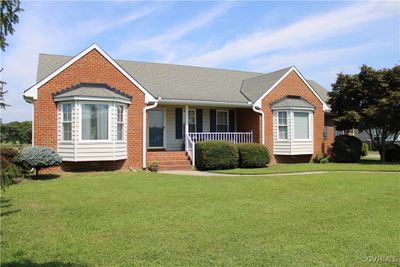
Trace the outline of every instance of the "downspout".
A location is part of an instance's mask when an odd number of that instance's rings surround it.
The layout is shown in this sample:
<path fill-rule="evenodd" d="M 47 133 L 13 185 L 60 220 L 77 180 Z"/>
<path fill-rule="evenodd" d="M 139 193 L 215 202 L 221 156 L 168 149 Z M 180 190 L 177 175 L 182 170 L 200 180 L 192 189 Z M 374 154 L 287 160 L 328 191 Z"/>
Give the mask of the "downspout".
<path fill-rule="evenodd" d="M 257 109 L 255 105 L 252 105 L 252 108 L 254 112 L 261 114 L 262 120 L 262 143 L 264 146 L 265 142 L 265 128 L 264 113 L 261 109 Z"/>
<path fill-rule="evenodd" d="M 143 112 L 143 152 L 142 159 L 143 157 L 143 169 L 146 169 L 147 167 L 147 145 L 147 111 L 156 107 L 157 107 L 158 103 L 158 101 L 162 98 L 159 98 L 155 100 L 154 104 L 144 107 Z"/>

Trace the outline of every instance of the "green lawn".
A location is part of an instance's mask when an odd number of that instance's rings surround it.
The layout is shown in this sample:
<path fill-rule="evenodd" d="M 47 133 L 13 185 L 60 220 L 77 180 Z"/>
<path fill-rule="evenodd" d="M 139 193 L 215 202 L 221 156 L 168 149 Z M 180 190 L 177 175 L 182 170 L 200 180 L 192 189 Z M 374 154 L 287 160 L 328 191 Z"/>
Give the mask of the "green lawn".
<path fill-rule="evenodd" d="M 332 173 L 312 175 L 257 177 L 238 176 L 196 177 L 136 172 L 90 174 L 67 174 L 57 179 L 27 182 L 7 188 L 1 199 L 1 266 L 170 266 L 174 265 L 193 266 L 309 266 L 313 265 L 348 266 L 372 265 L 364 261 L 365 256 L 389 256 L 400 257 L 399 233 L 400 229 L 399 197 L 400 193 L 400 173 Z"/>
<path fill-rule="evenodd" d="M 394 172 L 392 171 L 400 172 L 400 163 L 382 163 L 378 160 L 373 158 L 362 159 L 359 163 L 331 163 L 319 164 L 315 163 L 293 164 L 274 164 L 264 168 L 252 168 L 244 169 L 240 168 L 225 170 L 216 170 L 211 172 L 220 173 L 231 174 L 254 175 L 261 174 L 284 173 L 304 172 L 323 171 L 365 171 Z"/>

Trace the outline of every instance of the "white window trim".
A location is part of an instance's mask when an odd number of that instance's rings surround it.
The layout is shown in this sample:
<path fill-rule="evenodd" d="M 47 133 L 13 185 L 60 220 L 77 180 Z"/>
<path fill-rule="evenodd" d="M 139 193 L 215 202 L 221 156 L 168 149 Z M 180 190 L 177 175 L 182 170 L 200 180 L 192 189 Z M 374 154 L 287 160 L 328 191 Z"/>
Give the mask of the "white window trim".
<path fill-rule="evenodd" d="M 290 113 L 292 113 L 293 119 L 293 140 L 298 141 L 309 141 L 313 140 L 311 138 L 311 120 L 310 116 L 311 112 L 310 111 L 300 110 L 294 110 Z M 295 134 L 296 128 L 295 130 L 294 124 L 295 118 L 294 113 L 307 113 L 308 115 L 308 138 L 295 138 Z"/>
<path fill-rule="evenodd" d="M 289 111 L 287 110 L 280 110 L 276 112 L 277 119 L 276 117 L 277 123 L 277 140 L 280 141 L 286 141 L 290 140 L 289 135 Z M 280 125 L 279 118 L 279 113 L 286 113 L 286 125 Z M 286 126 L 286 128 L 287 138 L 280 138 L 280 126 Z"/>
<path fill-rule="evenodd" d="M 116 132 L 115 141 L 117 142 L 121 142 L 125 141 L 125 126 L 126 128 L 125 121 L 125 109 L 124 105 L 118 104 L 115 105 L 116 109 L 116 119 L 115 117 L 116 125 Z M 118 139 L 118 127 L 121 123 L 123 125 L 122 130 L 122 139 Z M 122 107 L 122 122 L 118 121 L 118 107 Z"/>
<path fill-rule="evenodd" d="M 215 122 L 216 120 L 216 124 L 215 128 L 216 132 L 220 132 L 218 130 L 218 125 L 222 125 L 223 124 L 218 124 L 218 115 L 219 111 L 221 113 L 226 113 L 227 115 L 227 122 L 226 127 L 227 125 L 227 131 L 225 132 L 229 132 L 229 110 L 216 110 L 216 115 L 215 115 L 216 117 Z"/>
<path fill-rule="evenodd" d="M 111 118 L 112 114 L 111 109 L 112 103 L 108 102 L 92 101 L 79 101 L 79 142 L 80 144 L 89 143 L 110 143 L 112 142 L 111 135 Z M 83 128 L 82 127 L 82 108 L 84 104 L 90 104 L 107 105 L 108 107 L 108 139 L 96 140 L 88 140 L 82 139 L 82 132 Z"/>
<path fill-rule="evenodd" d="M 64 102 L 63 104 L 62 102 L 60 109 L 61 107 L 61 119 L 60 117 L 61 123 L 61 140 L 59 140 L 63 143 L 73 143 L 73 136 L 72 138 L 73 132 L 73 113 L 74 103 L 72 102 Z M 64 137 L 64 122 L 65 124 L 64 118 L 64 114 L 63 109 L 64 105 L 71 105 L 71 120 L 66 122 L 71 124 L 71 140 L 65 140 Z"/>

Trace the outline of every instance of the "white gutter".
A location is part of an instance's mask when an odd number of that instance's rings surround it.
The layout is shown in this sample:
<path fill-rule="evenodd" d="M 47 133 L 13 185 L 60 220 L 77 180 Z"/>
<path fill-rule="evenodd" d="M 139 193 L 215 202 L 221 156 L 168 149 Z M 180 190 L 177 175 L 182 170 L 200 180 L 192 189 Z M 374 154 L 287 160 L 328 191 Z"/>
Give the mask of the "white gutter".
<path fill-rule="evenodd" d="M 254 106 L 253 104 L 252 108 L 254 112 L 261 114 L 262 118 L 262 143 L 264 146 L 265 142 L 265 128 L 264 113 L 261 109 L 257 109 L 255 104 Z"/>
<path fill-rule="evenodd" d="M 147 156 L 147 111 L 156 107 L 157 107 L 158 103 L 158 101 L 162 98 L 158 98 L 152 105 L 144 107 L 143 112 L 143 152 L 143 157 L 142 155 L 143 161 L 143 169 L 145 169 L 147 168 L 147 164 L 146 160 Z"/>
<path fill-rule="evenodd" d="M 248 103 L 242 102 L 223 102 L 219 101 L 201 100 L 194 100 L 174 99 L 163 99 L 159 100 L 160 104 L 165 104 L 186 105 L 194 105 L 209 106 L 230 107 L 239 107 L 248 108 L 251 106 L 251 102 L 246 102 Z"/>

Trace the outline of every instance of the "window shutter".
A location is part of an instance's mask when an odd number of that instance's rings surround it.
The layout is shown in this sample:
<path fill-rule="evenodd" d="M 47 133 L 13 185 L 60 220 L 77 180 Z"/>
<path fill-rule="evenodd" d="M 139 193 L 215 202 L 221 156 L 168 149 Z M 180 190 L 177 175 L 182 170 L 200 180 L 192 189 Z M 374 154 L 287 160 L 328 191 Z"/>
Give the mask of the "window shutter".
<path fill-rule="evenodd" d="M 210 132 L 216 132 L 216 110 L 214 109 L 210 109 Z"/>
<path fill-rule="evenodd" d="M 202 132 L 203 130 L 203 116 L 202 109 L 196 109 L 196 131 L 198 132 Z"/>
<path fill-rule="evenodd" d="M 182 108 L 176 108 L 175 111 L 175 138 L 178 139 L 182 139 L 182 129 L 183 123 L 182 118 L 183 120 L 182 112 Z"/>
<path fill-rule="evenodd" d="M 235 130 L 235 111 L 233 110 L 229 110 L 229 132 L 234 132 Z"/>

